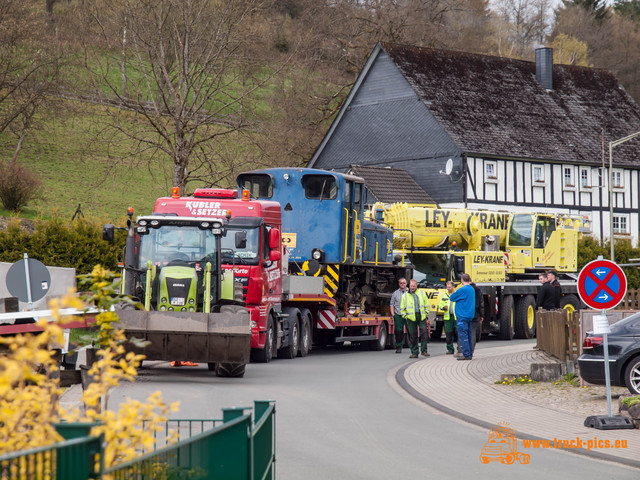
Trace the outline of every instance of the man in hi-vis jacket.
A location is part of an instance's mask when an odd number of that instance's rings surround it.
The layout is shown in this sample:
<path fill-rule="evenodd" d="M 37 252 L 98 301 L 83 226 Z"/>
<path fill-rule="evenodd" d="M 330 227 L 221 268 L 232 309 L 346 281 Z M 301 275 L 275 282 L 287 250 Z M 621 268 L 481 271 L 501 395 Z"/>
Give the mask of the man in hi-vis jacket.
<path fill-rule="evenodd" d="M 404 293 L 401 300 L 401 314 L 405 320 L 405 324 L 409 337 L 411 353 L 410 358 L 418 358 L 419 351 L 425 357 L 431 356 L 427 351 L 427 345 L 429 329 L 429 322 L 427 316 L 429 312 L 427 299 L 425 293 L 417 289 L 417 280 L 411 279 L 409 285 L 409 291 Z M 419 331 L 420 349 L 418 346 L 418 329 Z"/>

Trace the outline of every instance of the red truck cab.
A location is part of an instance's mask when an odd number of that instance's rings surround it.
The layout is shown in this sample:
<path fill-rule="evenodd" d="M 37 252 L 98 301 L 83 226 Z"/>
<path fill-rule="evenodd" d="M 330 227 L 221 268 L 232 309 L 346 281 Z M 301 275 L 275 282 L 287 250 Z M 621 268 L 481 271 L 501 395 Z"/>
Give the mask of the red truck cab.
<path fill-rule="evenodd" d="M 242 284 L 242 299 L 250 313 L 252 333 L 251 346 L 258 361 L 270 361 L 259 356 L 267 354 L 271 356 L 273 349 L 264 349 L 267 336 L 269 319 L 281 311 L 283 266 L 281 235 L 281 208 L 278 202 L 263 200 L 252 200 L 246 194 L 240 199 L 236 190 L 212 188 L 197 188 L 192 198 L 176 196 L 159 198 L 155 203 L 154 214 L 174 214 L 180 216 L 189 216 L 227 218 L 226 233 L 222 240 L 222 269 L 234 271 L 236 284 Z"/>

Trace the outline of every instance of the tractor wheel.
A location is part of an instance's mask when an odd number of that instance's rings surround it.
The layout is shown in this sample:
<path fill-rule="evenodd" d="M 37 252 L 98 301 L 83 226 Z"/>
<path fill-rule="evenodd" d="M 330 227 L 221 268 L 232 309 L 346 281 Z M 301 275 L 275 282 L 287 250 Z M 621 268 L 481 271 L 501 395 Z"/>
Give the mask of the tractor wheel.
<path fill-rule="evenodd" d="M 244 376 L 245 372 L 246 364 L 230 363 L 221 362 L 217 364 L 215 372 L 217 376 L 222 377 L 235 378 L 239 378 Z"/>

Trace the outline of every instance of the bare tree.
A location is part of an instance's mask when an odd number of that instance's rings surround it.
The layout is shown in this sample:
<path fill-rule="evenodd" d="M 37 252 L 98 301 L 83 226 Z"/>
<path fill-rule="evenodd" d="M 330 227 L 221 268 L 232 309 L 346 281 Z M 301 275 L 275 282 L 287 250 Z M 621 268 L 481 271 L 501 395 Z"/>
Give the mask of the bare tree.
<path fill-rule="evenodd" d="M 212 183 L 211 174 L 225 175 L 215 163 L 225 146 L 223 138 L 236 135 L 250 127 L 256 119 L 255 108 L 260 107 L 260 94 L 278 69 L 247 53 L 262 43 L 265 2 L 258 0 L 101 0 L 85 4 L 81 12 L 85 25 L 95 35 L 93 44 L 87 45 L 87 67 L 92 74 L 95 94 L 111 115 L 110 126 L 128 138 L 135 148 L 131 153 L 138 157 L 142 152 L 155 152 L 171 158 L 173 162 L 173 184 L 183 191 L 188 181 L 199 179 Z"/>
<path fill-rule="evenodd" d="M 534 48 L 542 44 L 550 30 L 551 0 L 498 0 L 495 4 L 497 15 L 496 31 L 498 39 L 498 53 L 503 56 L 518 58 L 531 58 Z"/>
<path fill-rule="evenodd" d="M 495 49 L 495 41 L 493 15 L 489 8 L 489 0 L 452 0 L 452 9 L 446 14 L 444 23 L 446 32 L 443 45 L 447 48 L 476 53 L 492 53 Z"/>
<path fill-rule="evenodd" d="M 46 36 L 45 23 L 39 13 L 29 5 L 20 0 L 2 0 L 0 4 L 0 134 L 13 125 L 19 131 L 17 153 L 28 129 L 37 107 L 45 102 L 47 94 L 56 80 L 59 69 L 59 58 L 53 45 L 37 41 Z"/>
<path fill-rule="evenodd" d="M 583 4 L 577 5 L 567 1 L 555 11 L 556 17 L 552 37 L 556 38 L 563 34 L 585 43 L 588 48 L 589 62 L 597 68 L 603 68 L 613 72 L 636 102 L 640 102 L 640 33 L 637 23 L 614 10 L 603 16 L 598 16 L 593 9 L 585 9 Z"/>

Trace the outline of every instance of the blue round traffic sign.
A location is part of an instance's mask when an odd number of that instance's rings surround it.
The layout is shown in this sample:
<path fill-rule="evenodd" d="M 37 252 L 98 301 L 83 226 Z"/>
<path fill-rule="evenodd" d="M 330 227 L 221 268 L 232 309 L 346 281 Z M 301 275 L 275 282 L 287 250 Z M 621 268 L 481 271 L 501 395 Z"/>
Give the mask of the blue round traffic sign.
<path fill-rule="evenodd" d="M 589 263 L 580 271 L 578 279 L 578 292 L 582 301 L 589 307 L 594 309 L 603 310 L 611 309 L 620 303 L 626 294 L 627 288 L 627 283 L 626 276 L 623 270 L 614 262 L 606 260 L 596 260 Z"/>

